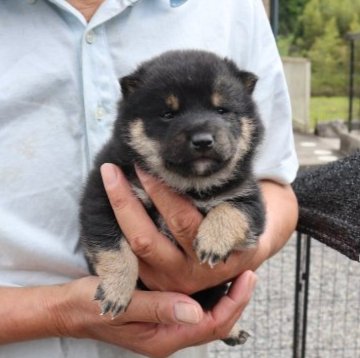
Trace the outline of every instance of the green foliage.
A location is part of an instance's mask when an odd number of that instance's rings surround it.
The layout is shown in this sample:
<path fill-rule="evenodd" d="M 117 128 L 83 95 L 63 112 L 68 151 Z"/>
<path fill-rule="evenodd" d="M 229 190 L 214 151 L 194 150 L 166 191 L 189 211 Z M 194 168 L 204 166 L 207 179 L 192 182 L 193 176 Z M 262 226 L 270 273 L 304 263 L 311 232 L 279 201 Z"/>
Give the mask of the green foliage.
<path fill-rule="evenodd" d="M 329 16 L 336 16 L 338 29 L 340 35 L 343 36 L 350 31 L 350 25 L 353 21 L 358 15 L 360 11 L 360 0 L 340 0 L 342 1 L 335 0 L 331 0 L 331 5 L 330 10 L 331 12 Z"/>
<path fill-rule="evenodd" d="M 349 31 L 353 33 L 355 33 L 360 32 L 360 19 L 359 14 L 354 13 L 356 14 L 353 14 L 352 22 L 351 20 Z"/>
<path fill-rule="evenodd" d="M 279 27 L 279 33 L 284 36 L 290 35 L 298 31 L 299 22 L 299 18 L 303 11 L 303 9 L 308 0 L 279 0 L 279 16 L 280 20 Z"/>
<path fill-rule="evenodd" d="M 312 90 L 315 95 L 346 95 L 348 66 L 348 44 L 344 37 L 347 32 L 360 32 L 360 0 L 280 0 L 281 11 L 280 16 L 280 31 L 279 44 L 282 55 L 293 56 L 303 56 L 309 58 L 312 63 Z M 303 6 L 302 11 L 299 10 L 299 6 Z"/>
<path fill-rule="evenodd" d="M 312 97 L 310 103 L 310 121 L 311 128 L 315 128 L 316 124 L 320 122 L 335 120 L 341 120 L 346 121 L 348 114 L 348 97 Z"/>
<path fill-rule="evenodd" d="M 327 21 L 324 27 L 324 31 L 321 37 L 316 37 L 312 45 L 307 54 L 311 60 L 313 72 L 312 73 L 312 93 L 315 95 L 334 95 L 334 90 L 336 90 L 337 94 L 346 94 L 346 66 L 345 62 L 347 58 L 347 53 L 342 39 L 340 38 L 335 18 L 334 17 Z"/>
<path fill-rule="evenodd" d="M 277 38 L 277 45 L 279 52 L 281 56 L 289 56 L 290 52 L 291 54 L 291 49 L 293 41 L 293 36 L 289 35 L 287 36 L 279 35 Z"/>
<path fill-rule="evenodd" d="M 300 19 L 300 23 L 302 28 L 301 34 L 302 46 L 305 50 L 310 49 L 313 44 L 317 38 L 321 37 L 323 33 L 324 23 L 325 19 L 321 11 L 321 5 L 320 0 L 310 0 L 305 7 L 304 12 Z"/>

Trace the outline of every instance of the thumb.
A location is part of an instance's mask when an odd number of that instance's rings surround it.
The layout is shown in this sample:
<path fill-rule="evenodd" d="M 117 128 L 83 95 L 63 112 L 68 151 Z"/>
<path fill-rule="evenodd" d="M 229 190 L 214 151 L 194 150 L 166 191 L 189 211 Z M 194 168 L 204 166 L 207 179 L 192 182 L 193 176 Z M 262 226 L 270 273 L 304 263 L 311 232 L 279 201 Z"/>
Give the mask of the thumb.
<path fill-rule="evenodd" d="M 124 314 L 116 318 L 115 321 L 118 320 L 130 322 L 144 322 L 170 324 L 197 324 L 203 319 L 203 310 L 199 304 L 188 296 L 182 294 L 170 292 L 144 291 L 136 290 L 129 306 Z"/>
<path fill-rule="evenodd" d="M 183 260 L 183 254 L 177 249 L 173 243 L 160 233 L 138 198 L 133 193 L 131 186 L 122 172 L 119 167 L 109 163 L 106 163 L 101 166 L 101 173 L 105 189 L 114 213 L 116 219 L 136 256 L 140 259 L 160 269 L 162 264 L 164 269 L 169 270 L 169 267 L 178 267 L 175 265 Z"/>

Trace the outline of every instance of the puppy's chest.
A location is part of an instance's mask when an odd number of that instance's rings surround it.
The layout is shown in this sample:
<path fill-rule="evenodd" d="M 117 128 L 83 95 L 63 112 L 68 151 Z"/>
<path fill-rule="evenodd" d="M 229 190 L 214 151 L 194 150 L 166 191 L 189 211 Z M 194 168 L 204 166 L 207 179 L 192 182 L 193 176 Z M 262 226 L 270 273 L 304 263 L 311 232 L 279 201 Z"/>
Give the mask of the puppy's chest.
<path fill-rule="evenodd" d="M 149 215 L 160 231 L 172 241 L 174 241 L 173 237 L 167 226 L 165 221 L 156 209 L 147 193 L 141 188 L 133 184 L 132 189 L 136 196 L 141 200 Z M 225 201 L 225 198 L 219 197 L 206 200 L 202 200 L 196 199 L 189 197 L 189 198 L 197 209 L 204 215 L 205 215 L 213 208 L 221 203 Z"/>

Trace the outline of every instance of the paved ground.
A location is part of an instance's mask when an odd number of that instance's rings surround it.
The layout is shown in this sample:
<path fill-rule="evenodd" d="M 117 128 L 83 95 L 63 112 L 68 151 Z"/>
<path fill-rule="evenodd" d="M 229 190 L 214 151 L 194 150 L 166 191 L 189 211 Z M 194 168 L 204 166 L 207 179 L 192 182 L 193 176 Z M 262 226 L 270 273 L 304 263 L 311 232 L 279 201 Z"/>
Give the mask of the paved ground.
<path fill-rule="evenodd" d="M 325 164 L 328 162 L 334 161 L 340 157 L 339 149 L 340 149 L 340 138 L 324 138 L 313 135 L 308 135 L 306 134 L 294 133 L 296 149 L 298 155 L 299 161 L 301 168 L 317 165 Z"/>
<path fill-rule="evenodd" d="M 306 358 L 360 358 L 360 264 L 331 249 L 315 240 L 311 240 L 310 284 L 309 293 Z M 219 341 L 212 343 L 209 348 L 211 358 L 292 358 L 295 279 L 296 241 L 294 236 L 285 247 L 276 255 L 265 263 L 257 270 L 258 280 L 255 292 L 240 321 L 242 328 L 253 333 L 244 346 L 230 347 Z"/>
<path fill-rule="evenodd" d="M 349 259 L 337 252 L 312 239 L 311 261 L 310 272 L 311 276 L 310 285 L 307 344 L 306 358 L 351 358 L 360 357 L 360 264 Z M 254 333 L 244 346 L 230 348 L 221 342 L 216 342 L 210 345 L 210 358 L 292 358 L 293 328 L 294 298 L 295 282 L 296 240 L 294 236 L 279 253 L 260 267 L 257 273 L 259 279 L 255 293 L 250 304 L 246 309 L 240 322 L 243 328 Z M 301 168 L 324 164 L 339 158 L 340 140 L 295 133 L 296 148 Z"/>

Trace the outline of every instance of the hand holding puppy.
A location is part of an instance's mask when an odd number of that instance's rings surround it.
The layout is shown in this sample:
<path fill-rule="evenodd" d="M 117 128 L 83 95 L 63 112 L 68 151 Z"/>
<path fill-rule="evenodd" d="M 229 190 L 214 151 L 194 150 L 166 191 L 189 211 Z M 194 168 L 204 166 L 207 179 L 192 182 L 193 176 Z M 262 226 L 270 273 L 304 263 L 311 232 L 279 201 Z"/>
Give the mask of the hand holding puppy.
<path fill-rule="evenodd" d="M 120 169 L 112 164 L 104 164 L 101 169 L 104 185 L 117 220 L 131 247 L 139 260 L 140 277 L 145 285 L 152 290 L 173 291 L 191 294 L 229 281 L 247 269 L 256 269 L 260 262 L 264 261 L 268 253 L 264 244 L 260 242 L 257 248 L 239 252 L 234 252 L 225 263 L 220 263 L 213 268 L 208 265 L 199 265 L 199 261 L 193 248 L 193 242 L 203 217 L 190 201 L 174 192 L 164 184 L 142 171 L 136 170 L 142 185 L 161 214 L 177 242 L 183 250 L 179 249 L 160 232 L 148 215 L 139 199 L 134 195 L 128 182 Z"/>
<path fill-rule="evenodd" d="M 189 297 L 180 293 L 144 291 L 136 290 L 126 312 L 113 319 L 108 315 L 99 316 L 97 304 L 89 299 L 98 283 L 98 279 L 94 277 L 89 277 L 73 282 L 67 291 L 72 297 L 71 302 L 67 301 L 62 310 L 63 317 L 57 318 L 57 322 L 63 322 L 62 328 L 67 328 L 59 334 L 74 336 L 78 338 L 89 338 L 99 340 L 113 344 L 147 356 L 156 357 L 166 357 L 179 350 L 187 347 L 207 343 L 214 340 L 226 337 L 250 300 L 256 281 L 256 277 L 251 271 L 247 271 L 236 279 L 232 285 L 227 296 L 222 297 L 212 311 L 203 312 L 200 305 Z"/>
<path fill-rule="evenodd" d="M 256 278 L 252 272 L 248 271 L 242 275 L 235 281 L 230 290 L 228 296 L 223 297 L 211 312 L 203 312 L 199 304 L 184 294 L 167 292 L 135 291 L 131 302 L 126 312 L 114 319 L 107 315 L 101 317 L 98 313 L 98 304 L 91 299 L 95 290 L 99 283 L 99 277 L 86 277 L 61 285 L 30 287 L 0 287 L 0 314 L 4 318 L 0 331 L 0 344 L 52 337 L 67 337 L 93 339 L 113 344 L 147 356 L 156 357 L 165 357 L 180 349 L 225 337 L 248 303 L 255 284 Z M 7 309 L 15 305 L 17 309 Z"/>

